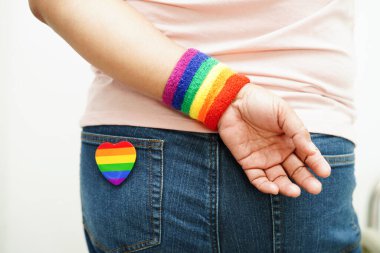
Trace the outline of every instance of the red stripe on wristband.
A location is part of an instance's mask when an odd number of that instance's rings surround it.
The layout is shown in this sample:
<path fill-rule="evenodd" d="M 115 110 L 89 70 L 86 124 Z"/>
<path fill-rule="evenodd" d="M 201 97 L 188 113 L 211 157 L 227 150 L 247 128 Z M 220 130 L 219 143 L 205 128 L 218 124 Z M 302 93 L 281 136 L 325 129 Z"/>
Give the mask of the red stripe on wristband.
<path fill-rule="evenodd" d="M 250 80 L 247 76 L 237 73 L 233 74 L 227 81 L 222 89 L 211 105 L 207 113 L 204 123 L 207 127 L 211 129 L 216 131 L 218 122 L 221 117 L 231 103 L 244 85 L 250 82 Z"/>

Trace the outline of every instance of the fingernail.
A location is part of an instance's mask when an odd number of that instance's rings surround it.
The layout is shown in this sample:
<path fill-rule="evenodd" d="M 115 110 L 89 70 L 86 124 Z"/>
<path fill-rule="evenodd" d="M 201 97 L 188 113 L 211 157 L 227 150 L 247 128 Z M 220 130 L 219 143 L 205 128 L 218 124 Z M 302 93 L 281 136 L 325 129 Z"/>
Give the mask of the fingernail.
<path fill-rule="evenodd" d="M 299 196 L 301 192 L 299 187 L 295 185 L 290 185 L 289 189 L 291 193 L 291 194 L 293 197 L 297 197 Z"/>
<path fill-rule="evenodd" d="M 322 186 L 321 182 L 316 179 L 312 179 L 314 180 L 311 180 L 310 185 L 311 190 L 312 192 L 310 193 L 315 194 L 321 193 L 320 192 L 322 188 Z"/>
<path fill-rule="evenodd" d="M 324 168 L 323 172 L 321 176 L 321 177 L 326 178 L 330 176 L 331 174 L 331 168 L 329 164 L 326 160 L 323 161 L 324 165 L 323 168 Z"/>
<path fill-rule="evenodd" d="M 274 182 L 272 185 L 271 183 L 271 187 L 270 185 L 272 193 L 275 195 L 277 195 L 279 192 L 279 188 L 277 186 L 276 184 L 275 186 Z"/>

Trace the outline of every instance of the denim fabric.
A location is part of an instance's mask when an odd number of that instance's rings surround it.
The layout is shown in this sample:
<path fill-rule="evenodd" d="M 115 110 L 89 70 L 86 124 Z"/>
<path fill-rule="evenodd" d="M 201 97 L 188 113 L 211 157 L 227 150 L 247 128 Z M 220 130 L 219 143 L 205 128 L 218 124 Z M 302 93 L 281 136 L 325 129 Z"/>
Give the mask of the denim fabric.
<path fill-rule="evenodd" d="M 360 252 L 360 230 L 356 214 L 352 205 L 352 195 L 356 184 L 354 173 L 354 144 L 348 140 L 335 136 L 312 133 L 312 140 L 320 150 L 332 167 L 332 175 L 326 179 L 322 179 L 323 191 L 318 195 L 312 195 L 303 191 L 300 197 L 294 199 L 289 197 L 263 194 L 251 185 L 248 179 L 217 133 L 202 133 L 132 126 L 86 126 L 82 132 L 80 174 L 81 198 L 84 229 L 89 252 L 94 253 L 149 252 L 153 253 L 222 252 L 229 253 L 242 252 L 304 252 L 308 253 L 347 252 Z M 126 139 L 135 146 L 137 154 L 136 162 L 128 178 L 119 186 L 111 185 L 102 175 L 98 169 L 94 158 L 96 147 L 103 142 L 118 142 Z"/>

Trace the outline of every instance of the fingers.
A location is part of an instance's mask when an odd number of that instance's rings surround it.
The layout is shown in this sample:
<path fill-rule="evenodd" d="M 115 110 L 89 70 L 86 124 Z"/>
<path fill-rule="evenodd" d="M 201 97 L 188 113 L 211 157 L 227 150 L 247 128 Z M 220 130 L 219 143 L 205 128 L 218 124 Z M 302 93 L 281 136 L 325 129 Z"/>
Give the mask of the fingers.
<path fill-rule="evenodd" d="M 300 160 L 316 173 L 316 175 L 317 175 L 324 178 L 328 177 L 331 173 L 331 168 L 329 164 L 326 160 L 322 155 L 318 149 L 314 154 L 310 155 L 306 155 L 298 150 L 296 148 L 296 153 Z"/>
<path fill-rule="evenodd" d="M 291 197 L 297 197 L 300 195 L 301 191 L 299 187 L 290 181 L 286 173 L 281 165 L 276 165 L 266 170 L 256 169 L 252 169 L 244 170 L 250 182 L 254 186 L 260 191 L 264 193 L 277 195 L 279 193 Z"/>
<path fill-rule="evenodd" d="M 301 193 L 301 191 L 299 187 L 295 184 L 291 182 L 283 167 L 281 165 L 277 165 L 265 170 L 265 172 L 269 180 L 277 184 L 277 185 L 279 189 L 279 193 L 290 197 L 298 197 Z"/>
<path fill-rule="evenodd" d="M 303 188 L 308 192 L 312 194 L 316 194 L 320 193 L 322 189 L 322 185 L 314 176 L 305 166 L 305 165 L 295 154 L 291 154 L 282 164 L 283 168 L 285 169 L 287 173 L 297 184 Z"/>
<path fill-rule="evenodd" d="M 302 161 L 300 159 L 297 155 L 293 153 L 288 156 L 281 165 L 276 165 L 266 170 L 258 169 L 250 169 L 244 170 L 252 185 L 253 185 L 261 192 L 275 195 L 279 193 L 286 196 L 293 197 L 298 197 L 301 193 L 299 186 L 301 187 L 311 194 L 319 194 L 322 189 L 322 184 L 309 170 L 306 165 L 313 167 L 314 171 L 323 171 L 323 167 L 327 166 L 330 167 L 319 151 L 315 155 L 306 157 L 306 164 Z M 292 178 L 296 184 L 295 184 L 288 178 Z"/>
<path fill-rule="evenodd" d="M 280 106 L 278 118 L 279 126 L 284 132 L 287 136 L 291 138 L 296 148 L 299 152 L 305 156 L 309 156 L 314 154 L 318 150 L 312 142 L 310 135 L 308 131 L 305 127 L 302 122 L 291 107 L 284 101 Z"/>
<path fill-rule="evenodd" d="M 259 169 L 248 169 L 243 171 L 245 172 L 245 173 L 252 185 L 253 185 L 260 191 L 264 193 L 273 194 L 278 194 L 279 190 L 278 186 L 274 183 L 268 180 L 267 176 L 266 175 L 263 170 Z"/>
<path fill-rule="evenodd" d="M 303 163 L 307 164 L 318 176 L 323 177 L 328 177 L 331 172 L 331 168 L 327 161 L 323 157 L 318 149 L 314 144 L 311 139 L 310 134 L 294 111 L 290 107 L 286 102 L 283 102 L 280 107 L 278 119 L 279 119 L 279 124 L 284 133 L 293 140 L 294 145 L 296 149 L 296 153 Z"/>

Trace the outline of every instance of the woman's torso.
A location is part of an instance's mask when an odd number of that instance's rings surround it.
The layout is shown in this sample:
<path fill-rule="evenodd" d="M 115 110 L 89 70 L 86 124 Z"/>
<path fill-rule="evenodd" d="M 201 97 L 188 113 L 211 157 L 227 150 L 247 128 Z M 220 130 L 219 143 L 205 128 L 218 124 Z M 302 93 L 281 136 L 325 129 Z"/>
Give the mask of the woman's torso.
<path fill-rule="evenodd" d="M 296 0 L 279 1 L 275 0 L 181 0 L 144 1 L 128 0 L 129 4 L 140 12 L 164 34 L 185 48 L 194 47 L 228 65 L 235 71 L 246 74 L 252 82 L 269 89 L 289 102 L 303 121 L 310 132 L 316 132 L 336 135 L 355 141 L 353 126 L 355 115 L 352 86 L 354 78 L 353 45 L 352 31 L 353 27 L 353 1 L 345 0 L 318 0 L 314 1 Z M 80 126 L 108 124 L 141 126 L 199 132 L 212 132 L 200 123 L 168 107 L 162 103 L 140 94 L 115 80 L 93 67 L 95 77 L 89 91 L 87 106 L 80 122 Z"/>

